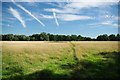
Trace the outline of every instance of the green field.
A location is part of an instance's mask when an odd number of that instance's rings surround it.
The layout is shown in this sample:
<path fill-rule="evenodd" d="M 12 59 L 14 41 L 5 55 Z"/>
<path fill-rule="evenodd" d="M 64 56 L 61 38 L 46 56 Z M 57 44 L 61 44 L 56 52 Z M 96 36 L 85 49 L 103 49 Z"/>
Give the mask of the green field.
<path fill-rule="evenodd" d="M 118 80 L 120 77 L 120 55 L 118 49 L 118 42 L 107 41 L 105 42 L 89 41 L 67 42 L 52 42 L 28 41 L 29 42 L 21 41 L 3 41 L 2 44 L 2 61 L 3 61 L 2 65 L 3 69 L 2 68 L 3 79 L 1 80 L 84 80 L 84 79 L 88 80 L 89 79 L 93 80 L 102 79 L 100 80 L 111 79 Z"/>

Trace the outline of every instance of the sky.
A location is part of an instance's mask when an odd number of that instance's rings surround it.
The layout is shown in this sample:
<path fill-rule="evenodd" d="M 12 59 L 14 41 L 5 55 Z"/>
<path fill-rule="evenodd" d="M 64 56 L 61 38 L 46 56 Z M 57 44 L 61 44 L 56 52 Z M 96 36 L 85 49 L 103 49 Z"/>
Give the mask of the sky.
<path fill-rule="evenodd" d="M 117 34 L 118 32 L 118 2 L 97 2 L 97 0 L 95 0 L 92 2 L 85 2 L 81 0 L 80 2 L 33 2 L 35 1 L 29 2 L 14 2 L 14 0 L 10 1 L 12 2 L 2 2 L 2 34 L 21 34 L 28 35 L 37 34 L 43 32 L 54 34 L 62 34 L 69 35 L 73 34 L 80 35 L 88 37 L 97 37 L 98 35 L 105 34 Z"/>

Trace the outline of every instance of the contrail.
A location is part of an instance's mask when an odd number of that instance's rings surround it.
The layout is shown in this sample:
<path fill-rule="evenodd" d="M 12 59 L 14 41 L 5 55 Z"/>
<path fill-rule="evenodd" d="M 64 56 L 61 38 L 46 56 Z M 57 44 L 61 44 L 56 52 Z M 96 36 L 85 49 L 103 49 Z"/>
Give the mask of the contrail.
<path fill-rule="evenodd" d="M 53 10 L 53 16 L 55 20 L 57 26 L 59 26 L 58 20 L 57 19 L 55 11 L 54 13 L 54 8 Z"/>
<path fill-rule="evenodd" d="M 10 6 L 9 10 L 14 17 L 18 19 L 18 21 L 22 24 L 25 29 L 26 27 L 26 25 L 24 21 L 17 10 L 16 10 L 11 7 Z"/>
<path fill-rule="evenodd" d="M 37 21 L 43 26 L 45 26 L 42 22 L 29 11 L 22 6 L 14 2 L 16 1 L 12 0 L 13 3 L 18 7 L 24 11 L 32 17 Z"/>

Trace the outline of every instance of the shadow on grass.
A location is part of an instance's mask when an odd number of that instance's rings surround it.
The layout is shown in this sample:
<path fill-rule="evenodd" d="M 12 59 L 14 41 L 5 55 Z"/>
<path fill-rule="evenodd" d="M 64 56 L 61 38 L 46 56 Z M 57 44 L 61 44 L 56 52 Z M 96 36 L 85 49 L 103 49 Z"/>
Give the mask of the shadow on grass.
<path fill-rule="evenodd" d="M 96 79 L 103 80 L 112 80 L 110 79 L 115 80 L 119 80 L 120 78 L 120 52 L 104 52 L 97 54 L 103 58 L 104 59 L 96 59 L 96 61 L 88 59 L 80 61 L 80 62 L 79 66 L 80 65 L 83 67 L 77 66 L 76 65 L 76 69 L 75 67 L 72 73 L 72 79 L 85 79 L 98 80 Z"/>
<path fill-rule="evenodd" d="M 45 70 L 38 71 L 34 73 L 27 75 L 19 75 L 17 76 L 4 79 L 2 80 L 63 80 L 63 79 L 67 80 L 68 78 L 68 76 L 63 74 L 64 75 L 60 74 L 55 74 L 52 70 L 44 69 Z"/>
<path fill-rule="evenodd" d="M 95 58 L 97 56 L 102 56 L 100 57 L 104 59 L 95 59 L 97 60 L 88 59 L 77 61 L 76 60 L 76 64 L 72 65 L 71 64 L 61 65 L 59 66 L 63 69 L 68 69 L 72 70 L 70 74 L 71 75 L 66 74 L 62 73 L 64 74 L 57 74 L 52 71 L 47 69 L 39 71 L 36 72 L 28 75 L 22 75 L 24 74 L 16 76 L 4 79 L 1 80 L 119 80 L 120 78 L 120 52 L 103 52 L 101 53 L 100 53 L 96 55 L 95 54 Z"/>

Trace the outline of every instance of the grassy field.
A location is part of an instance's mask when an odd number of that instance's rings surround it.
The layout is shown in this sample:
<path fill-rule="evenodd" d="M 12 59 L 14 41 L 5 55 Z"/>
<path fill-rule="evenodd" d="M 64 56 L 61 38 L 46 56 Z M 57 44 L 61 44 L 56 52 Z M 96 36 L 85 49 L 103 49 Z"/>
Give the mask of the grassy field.
<path fill-rule="evenodd" d="M 3 67 L 2 71 L 3 75 L 3 79 L 1 80 L 84 80 L 84 79 L 88 80 L 88 78 L 92 80 L 102 79 L 115 79 L 113 80 L 120 78 L 120 62 L 119 64 L 120 58 L 120 53 L 118 50 L 118 42 L 112 42 L 108 41 L 104 42 L 91 41 L 87 42 L 88 41 L 74 42 L 38 42 L 40 41 L 33 42 L 35 41 L 27 42 L 22 41 L 20 42 L 14 42 L 5 41 L 7 42 L 2 42 L 2 57 L 3 61 L 2 65 Z"/>

